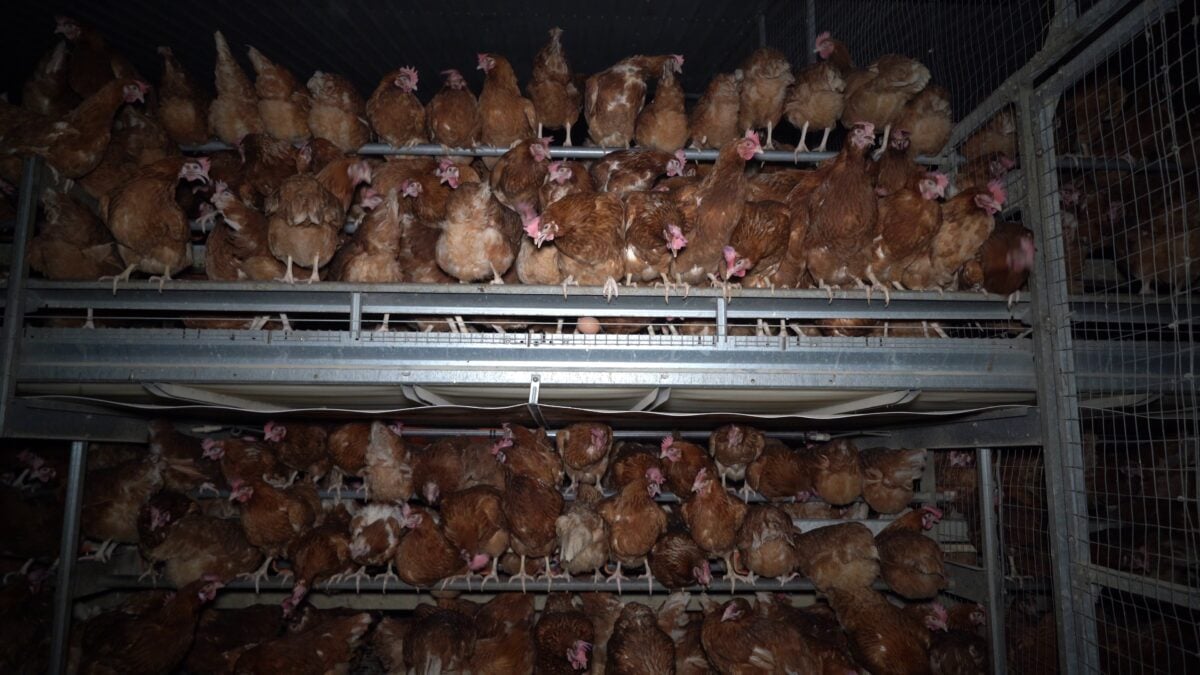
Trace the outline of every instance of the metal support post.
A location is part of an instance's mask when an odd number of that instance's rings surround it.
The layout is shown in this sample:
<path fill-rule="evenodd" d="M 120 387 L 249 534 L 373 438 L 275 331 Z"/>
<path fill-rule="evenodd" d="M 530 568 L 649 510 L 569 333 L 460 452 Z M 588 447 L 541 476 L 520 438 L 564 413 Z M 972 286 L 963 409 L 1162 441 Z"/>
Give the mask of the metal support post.
<path fill-rule="evenodd" d="M 1089 557 L 1088 528 L 1072 334 L 1059 199 L 1053 125 L 1057 96 L 1044 101 L 1027 86 L 1020 91 L 1019 155 L 1025 168 L 1026 194 L 1024 220 L 1036 227 L 1035 264 L 1030 279 L 1033 301 L 1039 403 L 1042 415 L 1049 534 L 1051 545 L 1060 666 L 1062 673 L 1099 672 L 1094 613 L 1096 587 L 1071 573 L 1086 570 Z"/>
<path fill-rule="evenodd" d="M 982 554 L 987 591 L 988 628 L 991 647 L 992 673 L 1007 673 L 1004 616 L 1004 583 L 1003 562 L 1000 552 L 998 526 L 995 505 L 995 482 L 993 478 L 993 460 L 992 449 L 984 447 L 977 450 L 976 458 L 979 486 L 979 503 L 983 532 L 983 550 Z"/>
<path fill-rule="evenodd" d="M 87 442 L 76 441 L 71 444 L 71 452 L 59 556 L 59 563 L 54 603 L 49 674 L 56 675 L 65 673 L 74 593 L 74 572 L 77 555 L 79 528 L 86 466 Z"/>
<path fill-rule="evenodd" d="M 0 436 L 6 435 L 10 420 L 9 410 L 16 391 L 15 370 L 24 320 L 25 296 L 24 290 L 27 273 L 27 253 L 36 215 L 42 174 L 42 158 L 35 156 L 24 160 L 18 207 L 18 215 L 15 227 L 9 273 L 7 283 L 3 330 L 4 340 L 3 351 L 0 355 Z"/>

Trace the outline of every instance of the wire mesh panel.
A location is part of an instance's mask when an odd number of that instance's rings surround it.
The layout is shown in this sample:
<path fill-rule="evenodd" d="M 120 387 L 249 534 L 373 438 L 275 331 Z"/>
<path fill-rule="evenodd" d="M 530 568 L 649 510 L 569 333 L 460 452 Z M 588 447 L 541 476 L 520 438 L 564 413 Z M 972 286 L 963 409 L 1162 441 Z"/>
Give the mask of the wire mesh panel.
<path fill-rule="evenodd" d="M 881 55 L 896 53 L 916 58 L 929 68 L 934 82 L 947 88 L 952 93 L 952 108 L 961 118 L 1021 66 L 1042 46 L 1054 11 L 1054 3 L 1039 0 L 950 2 L 943 0 L 922 0 L 902 3 L 873 0 L 854 0 L 837 2 L 815 2 L 815 26 L 806 27 L 806 2 L 777 2 L 767 14 L 767 43 L 783 50 L 795 64 L 806 64 L 814 47 L 805 37 L 827 31 L 847 45 L 858 66 L 865 67 Z"/>
<path fill-rule="evenodd" d="M 1040 201 L 1050 221 L 1061 221 L 1061 240 L 1053 227 L 1045 246 L 1049 306 L 1039 311 L 1052 317 L 1054 329 L 1067 331 L 1077 367 L 1086 359 L 1102 359 L 1111 376 L 1102 383 L 1083 376 L 1076 381 L 1077 400 L 1069 400 L 1061 424 L 1078 426 L 1078 435 L 1065 434 L 1063 447 L 1047 449 L 1046 460 L 1064 475 L 1083 475 L 1050 488 L 1064 493 L 1069 529 L 1087 538 L 1087 548 L 1056 547 L 1056 555 L 1070 554 L 1069 590 L 1080 625 L 1079 639 L 1065 649 L 1090 672 L 1133 673 L 1194 672 L 1200 665 L 1197 609 L 1200 605 L 1200 533 L 1197 516 L 1198 441 L 1195 313 L 1200 285 L 1200 177 L 1195 164 L 1195 141 L 1200 128 L 1200 74 L 1195 7 L 1185 3 L 1179 12 L 1138 14 L 1140 6 L 1064 68 L 1061 96 L 1053 115 L 1029 111 L 1048 161 L 1024 168 L 1042 173 L 1034 179 L 1048 188 Z M 1043 88 L 1041 101 L 1054 101 L 1060 86 L 1052 81 Z M 1000 505 L 1002 510 L 1020 508 L 1019 501 Z"/>

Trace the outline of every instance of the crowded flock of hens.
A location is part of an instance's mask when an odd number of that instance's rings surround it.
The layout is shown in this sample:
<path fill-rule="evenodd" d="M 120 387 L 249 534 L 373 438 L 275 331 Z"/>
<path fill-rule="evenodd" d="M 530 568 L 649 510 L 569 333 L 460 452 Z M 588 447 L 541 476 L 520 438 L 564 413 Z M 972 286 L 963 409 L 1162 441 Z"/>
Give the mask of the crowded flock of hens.
<path fill-rule="evenodd" d="M 955 184 L 913 160 L 942 152 L 952 130 L 949 97 L 919 61 L 892 53 L 859 67 L 847 47 L 826 33 L 816 39 L 817 63 L 796 68 L 777 49 L 759 48 L 734 73 L 717 74 L 689 112 L 677 77 L 685 63 L 682 55 L 631 56 L 588 78 L 572 72 L 557 28 L 539 53 L 524 94 L 509 62 L 500 54 L 478 54 L 475 64 L 486 76 L 478 99 L 459 70 L 443 70 L 441 88 L 423 104 L 416 94 L 421 74 L 407 66 L 388 72 L 367 100 L 342 76 L 317 71 L 307 82 L 248 46 L 256 78 L 251 82 L 220 32 L 216 33 L 215 99 L 202 92 L 165 46 L 161 84 L 153 89 L 93 29 L 62 17 L 57 29 L 66 39 L 44 58 L 25 88 L 21 106 L 0 105 L 0 176 L 15 185 L 23 156 L 42 155 L 60 178 L 75 181 L 100 205 L 98 219 L 71 195 L 53 190 L 44 193 L 45 218 L 31 252 L 32 269 L 50 279 L 120 281 L 139 271 L 160 284 L 193 271 L 194 222 L 207 231 L 202 273 L 214 280 L 544 284 L 602 286 L 610 301 L 623 284 L 654 283 L 685 294 L 694 284 L 772 288 L 852 288 L 870 291 L 979 289 L 1006 295 L 1020 290 L 1033 259 L 1033 234 L 1018 223 L 995 224 L 1007 196 L 1002 181 L 1016 154 L 1011 115 L 995 119 L 967 141 Z M 756 154 L 776 146 L 774 134 L 784 118 L 799 131 L 798 153 L 818 130 L 822 152 L 834 128 L 847 129 L 840 153 L 811 170 L 756 164 Z M 502 157 L 360 157 L 353 153 L 374 138 L 397 149 L 430 142 L 449 148 L 488 146 L 509 149 Z M 582 114 L 588 144 L 616 149 L 598 161 L 551 161 L 548 130 L 560 130 L 566 146 Z M 235 147 L 200 157 L 179 152 L 212 137 Z M 684 146 L 720 150 L 715 164 L 694 165 L 681 153 Z"/>
<path fill-rule="evenodd" d="M 614 440 L 613 429 L 602 423 L 575 423 L 553 434 L 509 424 L 493 435 L 425 439 L 395 423 L 356 422 L 333 426 L 271 421 L 259 431 L 206 437 L 184 434 L 166 420 L 150 424 L 150 447 L 96 444 L 90 454 L 82 523 L 86 557 L 108 562 L 137 546 L 145 574 L 179 592 L 144 591 L 80 624 L 73 634 L 73 654 L 84 672 L 169 673 L 184 661 L 187 672 L 328 672 L 372 653 L 386 672 L 447 673 L 853 673 L 986 673 L 982 608 L 970 603 L 946 608 L 936 600 L 948 583 L 938 542 L 926 534 L 943 516 L 934 504 L 910 507 L 928 455 L 925 450 L 858 449 L 846 439 L 791 448 L 751 427 L 731 424 L 713 431 L 705 447 L 672 434 L 653 444 Z M 409 615 L 314 610 L 309 601 L 329 581 L 372 581 L 392 581 L 394 590 L 426 589 L 437 599 Z M 278 589 L 272 570 L 291 579 L 291 593 L 277 606 L 215 611 L 203 607 L 228 583 L 245 578 Z M 974 467 L 959 453 L 938 453 L 939 493 L 968 502 L 975 493 Z M 48 484 L 64 469 L 54 460 L 27 451 L 13 489 Z M 805 609 L 770 591 L 795 578 L 809 579 L 824 599 Z M 479 591 L 504 582 L 512 590 L 481 606 L 442 588 L 464 578 Z M 720 575 L 734 585 L 758 582 L 756 599 L 712 600 L 706 591 Z M 570 579 L 594 581 L 609 593 L 555 594 L 554 584 Z M 541 613 L 515 583 L 548 583 L 551 593 Z M 659 608 L 621 600 L 621 593 L 672 593 Z M 31 582 L 10 584 L 28 603 L 44 577 L 23 568 Z M 860 521 L 871 512 L 893 518 L 877 535 Z M 793 520 L 845 520 L 802 532 Z M 35 505 L 9 496 L 10 513 L 32 511 Z M 12 541 L 39 541 L 38 533 L 21 530 Z M 903 607 L 888 600 L 883 588 L 906 601 Z M 43 528 L 40 519 L 10 527 Z M 698 599 L 701 611 L 689 611 L 689 598 Z"/>

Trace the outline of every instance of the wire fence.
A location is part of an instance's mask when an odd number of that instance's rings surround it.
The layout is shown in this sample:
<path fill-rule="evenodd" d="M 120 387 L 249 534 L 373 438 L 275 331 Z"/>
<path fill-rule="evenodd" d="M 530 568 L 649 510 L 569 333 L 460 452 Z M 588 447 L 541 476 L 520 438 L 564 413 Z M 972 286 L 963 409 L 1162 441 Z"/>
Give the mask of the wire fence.
<path fill-rule="evenodd" d="M 1084 76 L 1066 88 L 1052 117 L 1035 118 L 1035 134 L 1051 141 L 1056 162 L 1039 168 L 1043 185 L 1059 185 L 1057 194 L 1042 202 L 1061 223 L 1061 242 L 1045 242 L 1051 277 L 1045 285 L 1066 290 L 1065 300 L 1048 308 L 1053 327 L 1070 332 L 1075 353 L 1100 354 L 1120 348 L 1124 356 L 1107 363 L 1112 377 L 1102 384 L 1079 380 L 1077 398 L 1062 423 L 1079 428 L 1078 441 L 1047 449 L 1046 460 L 1060 463 L 1064 474 L 1083 477 L 1051 488 L 1067 494 L 1069 531 L 1087 534 L 1086 554 L 1055 548 L 1054 555 L 1072 555 L 1068 581 L 1081 628 L 1077 640 L 1065 650 L 1091 673 L 1189 673 L 1199 668 L 1200 534 L 1196 492 L 1200 431 L 1197 415 L 1195 312 L 1200 268 L 1200 175 L 1195 164 L 1195 145 L 1200 126 L 1200 69 L 1194 6 L 1147 22 L 1113 50 L 1098 49 Z M 1031 506 L 1028 492 L 1008 491 L 1000 504 L 1006 558 L 1040 576 L 1049 557 L 1028 558 L 1029 550 L 1044 551 L 1048 541 L 1021 538 L 1045 527 L 1046 503 Z M 1034 647 L 1053 637 L 1053 622 L 1047 635 L 1020 633 L 1009 636 L 1010 667 L 1015 672 L 1056 672 L 1057 664 Z M 1032 620 L 1028 603 L 1009 607 L 1009 621 Z M 1016 517 L 1028 518 L 1028 527 L 1013 528 Z"/>

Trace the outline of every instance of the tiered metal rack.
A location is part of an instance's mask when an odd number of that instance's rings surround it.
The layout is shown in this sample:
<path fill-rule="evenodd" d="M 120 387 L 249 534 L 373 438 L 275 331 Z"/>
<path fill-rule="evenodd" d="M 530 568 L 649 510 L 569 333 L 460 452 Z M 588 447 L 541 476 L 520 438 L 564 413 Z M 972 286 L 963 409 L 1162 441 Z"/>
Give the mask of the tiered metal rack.
<path fill-rule="evenodd" d="M 1164 581 L 1095 564 L 1088 540 L 1098 518 L 1088 512 L 1088 469 L 1080 422 L 1153 397 L 1154 409 L 1182 419 L 1193 469 L 1199 466 L 1195 428 L 1195 289 L 1166 296 L 1070 294 L 1057 171 L 1063 167 L 1122 170 L 1147 168 L 1120 158 L 1058 158 L 1055 113 L 1063 93 L 1141 33 L 1160 27 L 1179 2 L 1099 0 L 1081 12 L 1071 0 L 1056 0 L 1039 48 L 954 129 L 952 150 L 1006 106 L 1016 110 L 1021 168 L 1009 175 L 1010 207 L 1035 234 L 1038 244 L 1029 300 L 1008 307 L 1002 298 L 966 293 L 893 293 L 889 304 L 858 291 L 737 290 L 728 298 L 715 289 L 693 289 L 686 298 L 647 288 L 626 289 L 610 304 L 594 289 L 545 287 L 220 284 L 194 281 L 171 283 L 164 292 L 135 281 L 114 294 L 108 285 L 27 280 L 23 258 L 45 172 L 35 159 L 26 163 L 4 312 L 4 350 L 0 364 L 0 428 L 6 436 L 73 439 L 62 551 L 76 551 L 87 441 L 144 441 L 148 415 L 237 421 L 291 413 L 330 418 L 387 414 L 448 434 L 511 422 L 553 428 L 579 419 L 604 419 L 626 434 L 647 437 L 675 430 L 700 433 L 726 420 L 750 415 L 771 436 L 813 431 L 868 434 L 876 447 L 976 448 L 982 542 L 978 565 L 951 564 L 955 594 L 989 606 L 993 672 L 1005 672 L 1008 606 L 1015 591 L 1045 594 L 1056 616 L 1057 663 L 1040 664 L 1063 673 L 1101 672 L 1100 596 L 1117 591 L 1200 610 L 1200 584 Z M 1040 447 L 1039 489 L 1046 495 L 1044 532 L 1050 575 L 1024 575 L 1008 556 L 1004 505 L 1011 498 L 1006 451 Z M 145 586 L 125 572 L 79 567 L 65 554 L 59 566 L 53 657 L 60 660 L 75 594 Z M 955 323 L 949 337 L 828 337 L 789 333 L 788 325 L 828 318 Z M 674 318 L 712 321 L 711 335 L 572 335 L 553 331 L 556 318 L 628 317 L 666 326 Z M 394 320 L 511 317 L 546 325 L 536 332 L 372 332 L 384 313 Z M 300 331 L 256 331 L 150 327 L 149 320 L 187 316 L 279 314 L 291 314 Z M 94 329 L 47 327 L 45 318 L 86 311 L 147 318 L 146 328 Z M 443 154 L 442 147 L 396 149 L 370 144 L 362 154 Z M 552 156 L 599 157 L 603 148 L 553 148 Z M 1174 331 L 1175 340 L 1128 340 L 1130 327 L 1141 333 Z M 772 330 L 751 336 L 730 329 L 760 320 Z M 497 156 L 504 149 L 476 148 L 450 154 Z M 583 590 L 592 583 L 551 581 L 552 588 Z M 356 589 L 352 581 L 333 584 L 345 602 Z M 387 595 L 387 607 L 403 607 L 413 596 Z M 815 14 L 811 0 L 803 24 L 812 32 Z M 768 153 L 768 161 L 793 161 L 791 153 Z M 921 490 L 936 490 L 932 465 Z M 782 590 L 810 590 L 806 582 L 792 582 Z M 953 155 L 928 160 L 949 169 Z M 486 590 L 521 590 L 507 581 Z M 691 153 L 704 161 L 716 153 Z"/>

